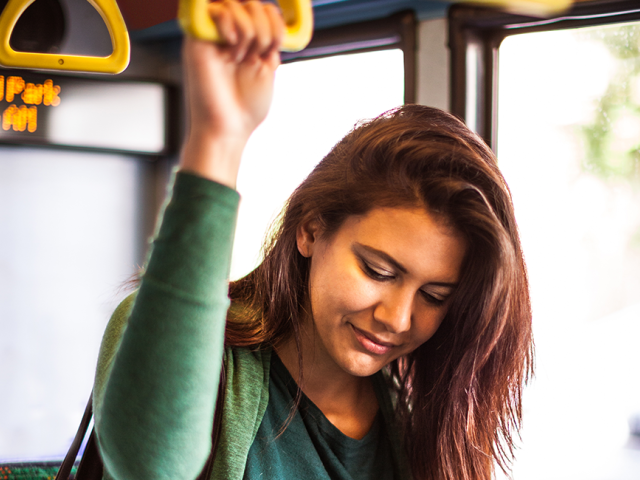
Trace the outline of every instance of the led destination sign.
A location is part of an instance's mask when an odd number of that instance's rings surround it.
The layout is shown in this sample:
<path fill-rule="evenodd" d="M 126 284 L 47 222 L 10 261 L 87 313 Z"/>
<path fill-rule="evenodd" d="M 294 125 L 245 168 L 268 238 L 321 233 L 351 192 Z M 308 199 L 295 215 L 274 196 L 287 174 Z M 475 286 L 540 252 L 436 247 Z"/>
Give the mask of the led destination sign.
<path fill-rule="evenodd" d="M 22 76 L 8 76 L 0 75 L 0 103 L 4 100 L 9 104 L 2 113 L 2 127 L 4 131 L 12 130 L 16 132 L 23 132 L 36 133 L 38 128 L 38 107 L 57 107 L 60 103 L 60 86 L 54 84 L 52 79 L 47 79 L 41 84 L 27 83 Z"/>
<path fill-rule="evenodd" d="M 166 89 L 160 84 L 144 82 L 113 82 L 0 70 L 0 142 L 70 146 L 157 154 L 165 151 L 165 131 Z"/>

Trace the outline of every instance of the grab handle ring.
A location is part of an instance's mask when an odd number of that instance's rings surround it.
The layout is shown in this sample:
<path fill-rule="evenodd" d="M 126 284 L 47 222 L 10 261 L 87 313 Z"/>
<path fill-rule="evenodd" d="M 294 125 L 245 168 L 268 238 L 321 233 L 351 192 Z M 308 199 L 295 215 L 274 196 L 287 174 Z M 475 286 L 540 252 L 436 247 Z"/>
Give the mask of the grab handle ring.
<path fill-rule="evenodd" d="M 72 55 L 23 52 L 13 50 L 10 45 L 10 38 L 13 30 L 21 15 L 35 0 L 9 0 L 0 18 L 0 65 L 8 67 L 65 71 L 90 72 L 116 74 L 125 70 L 129 63 L 130 57 L 130 40 L 124 20 L 115 0 L 87 0 L 99 13 L 105 22 L 111 38 L 113 51 L 108 57 L 99 57 Z"/>
<path fill-rule="evenodd" d="M 462 0 L 466 3 L 478 3 L 487 6 L 493 6 L 514 14 L 525 15 L 543 18 L 561 14 L 570 8 L 574 0 Z"/>
<path fill-rule="evenodd" d="M 278 0 L 286 26 L 285 34 L 281 50 L 285 51 L 294 52 L 304 49 L 310 42 L 313 30 L 313 16 L 311 0 Z M 215 42 L 219 42 L 219 36 L 217 28 L 207 11 L 209 0 L 180 0 L 178 15 L 179 22 L 184 32 L 196 38 Z"/>

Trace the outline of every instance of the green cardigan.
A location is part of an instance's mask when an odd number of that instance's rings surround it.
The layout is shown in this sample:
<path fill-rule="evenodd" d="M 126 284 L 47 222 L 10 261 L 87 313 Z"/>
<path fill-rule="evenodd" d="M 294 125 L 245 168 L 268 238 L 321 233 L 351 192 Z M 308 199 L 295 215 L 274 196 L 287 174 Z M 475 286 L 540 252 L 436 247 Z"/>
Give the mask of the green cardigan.
<path fill-rule="evenodd" d="M 107 327 L 101 346 L 94 389 L 95 426 L 98 443 L 105 467 L 105 478 L 146 480 L 196 478 L 210 453 L 213 416 L 223 354 L 226 382 L 221 431 L 212 479 L 242 480 L 248 453 L 268 405 L 270 349 L 254 350 L 223 347 L 225 317 L 229 305 L 227 281 L 238 201 L 237 192 L 218 184 L 190 174 L 178 172 L 170 201 L 165 208 L 162 224 L 156 236 L 139 291 L 127 298 L 115 311 Z M 410 478 L 400 441 L 394 428 L 388 428 L 392 433 L 393 456 L 396 470 L 402 478 Z M 391 427 L 394 423 L 392 400 L 388 394 L 380 405 L 386 422 Z M 374 381 L 385 382 L 379 373 Z"/>
<path fill-rule="evenodd" d="M 226 378 L 225 399 L 222 417 L 222 426 L 218 448 L 211 479 L 219 479 L 242 480 L 248 454 L 266 410 L 269 398 L 269 369 L 271 353 L 270 349 L 251 351 L 247 349 L 226 347 L 224 361 Z M 118 338 L 125 328 L 136 295 L 131 295 L 122 302 L 113 315 L 103 341 L 96 380 L 96 387 L 104 382 L 105 361 L 113 355 L 113 349 L 117 346 Z M 405 455 L 401 447 L 402 442 L 397 433 L 397 429 L 390 428 L 393 461 L 395 471 L 400 473 L 402 479 L 410 479 Z M 393 406 L 390 395 L 384 395 L 380 406 L 386 424 L 391 426 L 395 423 Z M 381 373 L 373 377 L 378 391 L 387 392 L 386 382 Z M 109 474 L 105 473 L 106 480 L 112 478 Z"/>
<path fill-rule="evenodd" d="M 219 443 L 212 476 L 213 479 L 242 479 L 249 449 L 253 442 L 267 407 L 269 395 L 269 370 L 271 350 L 267 349 L 255 351 L 237 348 L 225 348 L 224 361 L 226 378 L 225 397 Z M 98 393 L 103 387 L 110 362 L 116 352 L 119 341 L 124 331 L 135 300 L 135 294 L 132 294 L 121 303 L 114 313 L 106 330 L 101 347 L 94 390 Z M 106 480 L 112 478 L 107 471 L 105 475 Z"/>

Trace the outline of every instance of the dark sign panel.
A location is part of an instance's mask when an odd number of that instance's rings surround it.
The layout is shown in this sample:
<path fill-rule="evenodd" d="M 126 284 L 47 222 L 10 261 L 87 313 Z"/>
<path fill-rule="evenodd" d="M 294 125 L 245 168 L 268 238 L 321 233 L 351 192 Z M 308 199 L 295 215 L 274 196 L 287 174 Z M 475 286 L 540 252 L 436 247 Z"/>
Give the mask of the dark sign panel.
<path fill-rule="evenodd" d="M 43 79 L 42 83 L 27 83 L 23 77 L 15 75 L 5 76 L 0 74 L 0 108 L 2 108 L 2 136 L 12 136 L 17 139 L 20 133 L 25 132 L 33 137 L 47 139 L 43 134 L 46 130 L 47 107 L 54 108 L 60 105 L 60 86 L 54 84 L 53 79 Z M 40 118 L 40 130 L 38 123 Z"/>
<path fill-rule="evenodd" d="M 27 144 L 39 144 L 127 151 L 154 154 L 163 153 L 166 148 L 166 89 L 160 84 L 141 82 L 103 81 L 0 70 L 0 111 L 1 117 L 0 142 Z"/>

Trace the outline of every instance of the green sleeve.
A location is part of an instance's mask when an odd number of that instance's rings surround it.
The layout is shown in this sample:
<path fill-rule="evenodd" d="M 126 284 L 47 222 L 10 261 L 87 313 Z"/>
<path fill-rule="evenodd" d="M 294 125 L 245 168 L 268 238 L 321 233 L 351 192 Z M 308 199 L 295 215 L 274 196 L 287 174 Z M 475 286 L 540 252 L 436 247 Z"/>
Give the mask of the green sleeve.
<path fill-rule="evenodd" d="M 228 304 L 228 277 L 239 195 L 234 190 L 191 174 L 177 173 L 171 201 L 167 205 L 162 223 L 153 245 L 147 268 L 136 296 L 128 298 L 114 314 L 103 340 L 94 391 L 95 425 L 99 447 L 108 476 L 118 479 L 152 480 L 171 479 L 193 479 L 199 474 L 210 452 L 213 415 L 222 359 L 225 321 Z"/>

